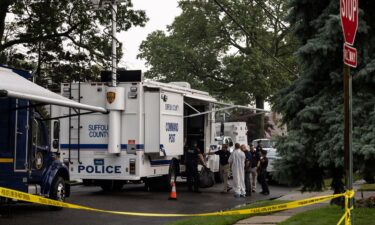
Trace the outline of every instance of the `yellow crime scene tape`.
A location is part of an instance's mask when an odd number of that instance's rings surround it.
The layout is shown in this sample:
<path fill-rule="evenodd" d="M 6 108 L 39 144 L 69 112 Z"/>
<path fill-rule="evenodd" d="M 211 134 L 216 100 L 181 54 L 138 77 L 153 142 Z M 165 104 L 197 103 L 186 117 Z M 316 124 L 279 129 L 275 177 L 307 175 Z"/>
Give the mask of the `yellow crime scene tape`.
<path fill-rule="evenodd" d="M 349 199 L 354 196 L 354 191 L 350 190 L 345 193 L 339 194 L 315 197 L 291 202 L 287 203 L 255 208 L 243 209 L 238 209 L 219 212 L 206 213 L 194 214 L 174 214 L 152 213 L 129 212 L 121 211 L 115 211 L 98 209 L 74 204 L 67 203 L 46 198 L 6 188 L 0 187 L 0 197 L 3 197 L 33 203 L 64 208 L 84 210 L 98 212 L 114 214 L 121 215 L 133 216 L 152 217 L 191 217 L 214 216 L 242 215 L 246 215 L 262 213 L 267 213 L 279 211 L 296 208 L 300 207 L 319 203 L 334 199 L 340 197 L 345 197 L 345 213 L 337 225 L 340 225 L 345 218 L 345 225 L 350 225 L 350 220 L 348 224 L 347 222 L 349 219 L 352 208 L 349 208 Z"/>

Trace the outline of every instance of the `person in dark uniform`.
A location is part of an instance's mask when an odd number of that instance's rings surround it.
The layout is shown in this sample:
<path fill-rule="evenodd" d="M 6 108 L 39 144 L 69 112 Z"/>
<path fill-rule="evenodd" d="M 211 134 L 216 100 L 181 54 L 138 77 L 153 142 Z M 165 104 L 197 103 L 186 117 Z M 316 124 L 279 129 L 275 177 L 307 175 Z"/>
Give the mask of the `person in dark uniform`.
<path fill-rule="evenodd" d="M 250 156 L 251 161 L 250 166 L 251 164 L 251 176 L 252 192 L 254 192 L 256 191 L 257 175 L 257 168 L 259 161 L 260 157 L 258 153 L 259 152 L 256 152 L 253 145 L 251 143 L 250 148 L 250 152 L 251 158 Z"/>
<path fill-rule="evenodd" d="M 220 162 L 219 166 L 219 170 L 223 180 L 224 184 L 224 189 L 222 192 L 222 193 L 226 193 L 230 191 L 232 189 L 229 185 L 228 181 L 230 170 L 230 166 L 228 161 L 231 154 L 229 150 L 228 151 L 228 146 L 225 144 L 223 144 L 221 149 L 215 152 L 210 152 L 205 155 L 211 155 L 216 154 L 214 155 L 219 155 L 219 162 Z"/>
<path fill-rule="evenodd" d="M 246 194 L 247 196 L 251 196 L 252 191 L 251 187 L 252 188 L 250 176 L 251 172 L 251 157 L 250 150 L 249 152 L 246 148 L 246 145 L 242 144 L 244 145 L 241 145 L 241 149 L 245 154 L 246 157 L 245 164 L 244 172 L 245 176 L 245 186 Z"/>
<path fill-rule="evenodd" d="M 262 150 L 263 150 L 262 143 L 262 141 L 260 140 L 257 141 L 256 151 L 258 155 L 260 155 Z"/>
<path fill-rule="evenodd" d="M 261 194 L 268 195 L 270 194 L 269 188 L 266 180 L 267 176 L 267 173 L 268 159 L 266 156 L 268 151 L 262 150 L 260 155 L 260 159 L 258 165 L 258 173 L 259 183 L 261 184 L 262 190 Z"/>
<path fill-rule="evenodd" d="M 186 150 L 185 159 L 187 178 L 188 187 L 189 191 L 193 191 L 197 193 L 200 193 L 199 188 L 199 179 L 198 164 L 200 163 L 205 167 L 207 166 L 206 165 L 203 157 L 196 141 L 193 141 L 191 146 Z"/>

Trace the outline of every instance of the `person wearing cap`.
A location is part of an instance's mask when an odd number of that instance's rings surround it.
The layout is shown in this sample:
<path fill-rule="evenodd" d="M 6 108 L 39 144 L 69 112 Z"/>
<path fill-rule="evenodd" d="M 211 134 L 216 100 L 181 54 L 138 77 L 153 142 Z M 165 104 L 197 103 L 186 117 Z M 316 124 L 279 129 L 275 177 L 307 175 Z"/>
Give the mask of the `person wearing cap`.
<path fill-rule="evenodd" d="M 263 151 L 262 142 L 261 140 L 260 140 L 257 141 L 256 151 L 260 156 L 262 149 Z"/>
<path fill-rule="evenodd" d="M 258 171 L 259 183 L 261 184 L 262 190 L 260 193 L 265 195 L 269 195 L 270 193 L 266 178 L 267 178 L 267 174 L 268 158 L 266 157 L 267 153 L 267 151 L 263 150 L 261 152 L 260 159 L 258 165 Z"/>

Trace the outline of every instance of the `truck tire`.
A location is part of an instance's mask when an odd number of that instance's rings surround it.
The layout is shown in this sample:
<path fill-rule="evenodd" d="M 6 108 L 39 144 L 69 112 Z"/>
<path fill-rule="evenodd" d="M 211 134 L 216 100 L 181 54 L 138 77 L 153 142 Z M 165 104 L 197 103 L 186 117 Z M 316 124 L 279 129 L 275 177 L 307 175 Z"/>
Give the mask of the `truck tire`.
<path fill-rule="evenodd" d="M 66 193 L 66 188 L 65 181 L 62 177 L 58 176 L 57 176 L 52 183 L 50 193 L 49 198 L 54 200 L 63 202 L 65 201 Z M 53 210 L 61 210 L 62 208 L 60 207 L 50 206 L 50 209 Z"/>
<path fill-rule="evenodd" d="M 82 184 L 85 186 L 92 186 L 93 185 L 93 181 L 90 179 L 82 179 Z"/>
<path fill-rule="evenodd" d="M 156 177 L 145 178 L 144 180 L 145 186 L 146 191 L 164 191 L 166 190 L 166 186 L 165 183 L 167 182 L 168 178 L 167 174 L 162 176 Z"/>
<path fill-rule="evenodd" d="M 124 183 L 123 181 L 111 180 L 100 181 L 100 187 L 101 187 L 103 191 L 108 192 L 117 191 L 121 191 L 123 187 Z"/>

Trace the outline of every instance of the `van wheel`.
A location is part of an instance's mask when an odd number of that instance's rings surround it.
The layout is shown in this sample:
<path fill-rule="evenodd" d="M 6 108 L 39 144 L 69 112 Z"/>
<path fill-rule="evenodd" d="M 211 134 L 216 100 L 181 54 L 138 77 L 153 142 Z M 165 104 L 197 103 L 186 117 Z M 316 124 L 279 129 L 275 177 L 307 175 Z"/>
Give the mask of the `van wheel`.
<path fill-rule="evenodd" d="M 49 198 L 54 200 L 64 202 L 66 197 L 66 189 L 65 180 L 61 177 L 59 176 L 55 178 L 51 186 L 50 194 Z M 51 206 L 50 205 L 50 209 L 53 210 L 59 210 L 63 209 L 61 207 Z"/>

